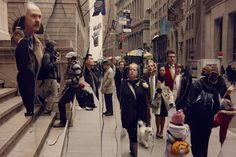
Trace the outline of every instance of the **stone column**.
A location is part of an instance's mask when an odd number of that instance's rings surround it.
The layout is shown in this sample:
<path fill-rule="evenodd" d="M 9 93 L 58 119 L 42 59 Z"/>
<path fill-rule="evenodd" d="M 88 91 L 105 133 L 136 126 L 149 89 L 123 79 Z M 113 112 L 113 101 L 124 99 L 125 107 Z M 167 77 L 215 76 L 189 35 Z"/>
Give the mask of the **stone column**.
<path fill-rule="evenodd" d="M 1 0 L 0 1 L 0 11 L 1 9 L 0 15 L 1 19 L 0 17 L 0 40 L 10 40 L 10 36 L 8 32 L 8 23 L 7 8 L 7 1 Z"/>

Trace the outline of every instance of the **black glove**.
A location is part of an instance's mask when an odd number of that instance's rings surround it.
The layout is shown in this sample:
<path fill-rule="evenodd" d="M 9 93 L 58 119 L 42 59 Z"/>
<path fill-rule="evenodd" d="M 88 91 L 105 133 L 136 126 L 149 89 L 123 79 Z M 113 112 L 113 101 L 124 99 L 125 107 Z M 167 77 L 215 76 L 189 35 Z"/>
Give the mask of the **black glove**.
<path fill-rule="evenodd" d="M 162 89 L 161 88 L 157 88 L 159 89 L 156 89 L 157 94 L 158 93 L 162 93 Z"/>

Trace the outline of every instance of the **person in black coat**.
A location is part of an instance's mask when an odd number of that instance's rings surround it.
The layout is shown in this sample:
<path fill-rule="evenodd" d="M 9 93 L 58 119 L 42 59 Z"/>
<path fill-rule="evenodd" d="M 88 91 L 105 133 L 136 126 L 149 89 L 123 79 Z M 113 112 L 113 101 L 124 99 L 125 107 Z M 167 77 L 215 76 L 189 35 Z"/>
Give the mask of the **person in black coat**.
<path fill-rule="evenodd" d="M 181 77 L 180 86 L 180 88 L 178 92 L 176 100 L 175 99 L 176 111 L 177 111 L 181 109 L 183 109 L 184 111 L 185 106 L 187 103 L 188 94 L 190 89 L 190 87 L 192 83 L 192 77 L 188 70 L 187 70 L 185 71 L 184 71 Z"/>
<path fill-rule="evenodd" d="M 41 68 L 39 72 L 39 75 L 37 79 L 41 81 L 38 81 L 38 87 L 40 90 L 39 94 L 38 92 L 38 97 L 40 101 L 43 106 L 42 107 L 44 111 L 43 113 L 46 114 L 50 114 L 52 109 L 52 105 L 51 100 L 56 97 L 58 93 L 59 85 L 57 81 L 59 77 L 58 74 L 58 69 L 57 64 L 59 60 L 58 61 L 59 54 L 55 49 L 56 42 L 52 40 L 47 40 L 45 46 L 46 44 L 45 52 L 42 59 L 42 64 Z"/>
<path fill-rule="evenodd" d="M 119 67 L 115 70 L 115 74 L 114 78 L 115 80 L 116 92 L 118 100 L 120 101 L 120 93 L 122 80 L 124 79 L 124 75 L 125 63 L 122 61 L 119 62 Z"/>
<path fill-rule="evenodd" d="M 121 106 L 121 116 L 123 128 L 127 130 L 129 136 L 130 144 L 130 150 L 132 155 L 136 157 L 137 157 L 137 128 L 138 120 L 141 120 L 146 123 L 149 123 L 150 119 L 147 118 L 151 115 L 147 116 L 148 104 L 146 94 L 148 86 L 146 82 L 138 78 L 138 65 L 132 62 L 129 66 L 129 70 L 128 79 L 123 81 L 122 83 L 121 92 L 121 98 L 120 102 Z"/>
<path fill-rule="evenodd" d="M 90 85 L 94 92 L 97 98 L 98 99 L 99 99 L 99 95 L 98 91 L 99 85 L 99 78 L 97 78 L 97 77 L 92 69 L 93 69 L 94 63 L 93 58 L 91 54 L 87 54 L 85 58 L 86 62 L 85 60 L 85 67 L 83 75 L 84 77 L 85 82 L 86 82 Z"/>
<path fill-rule="evenodd" d="M 220 107 L 219 96 L 218 91 L 214 88 L 210 82 L 211 82 L 212 76 L 211 78 L 212 73 L 211 72 L 209 77 L 204 77 L 198 80 L 192 84 L 189 91 L 187 104 L 185 110 L 186 119 L 186 123 L 189 125 L 191 132 L 191 139 L 192 151 L 193 157 L 207 157 L 208 149 L 208 145 L 212 127 L 213 127 L 214 115 L 219 111 Z M 206 97 L 208 101 L 204 103 L 203 99 L 201 98 Z M 206 92 L 203 95 L 202 91 Z"/>
<path fill-rule="evenodd" d="M 18 70 L 17 77 L 17 81 L 20 93 L 24 104 L 26 108 L 26 111 L 25 116 L 28 116 L 33 115 L 34 106 L 35 88 L 35 80 L 34 71 L 32 68 L 32 67 L 28 51 L 28 40 L 24 38 L 18 44 L 16 48 L 15 55 L 17 68 Z"/>

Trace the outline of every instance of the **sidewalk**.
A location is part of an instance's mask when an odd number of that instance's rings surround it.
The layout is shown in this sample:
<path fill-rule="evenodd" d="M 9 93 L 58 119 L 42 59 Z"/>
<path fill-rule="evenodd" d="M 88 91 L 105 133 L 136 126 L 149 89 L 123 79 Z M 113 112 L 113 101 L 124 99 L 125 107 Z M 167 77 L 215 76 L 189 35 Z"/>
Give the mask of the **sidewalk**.
<path fill-rule="evenodd" d="M 120 122 L 119 107 L 116 99 L 113 98 L 114 104 L 114 115 L 109 117 L 102 117 L 102 98 L 100 94 L 100 102 L 96 99 L 94 104 L 98 107 L 91 111 L 87 111 L 78 107 L 76 104 L 76 109 L 73 118 L 73 127 L 70 127 L 68 137 L 69 135 L 68 145 L 66 153 L 66 157 L 121 157 L 120 142 L 120 126 L 121 126 Z M 93 93 L 92 90 L 87 83 L 85 88 L 90 92 Z"/>

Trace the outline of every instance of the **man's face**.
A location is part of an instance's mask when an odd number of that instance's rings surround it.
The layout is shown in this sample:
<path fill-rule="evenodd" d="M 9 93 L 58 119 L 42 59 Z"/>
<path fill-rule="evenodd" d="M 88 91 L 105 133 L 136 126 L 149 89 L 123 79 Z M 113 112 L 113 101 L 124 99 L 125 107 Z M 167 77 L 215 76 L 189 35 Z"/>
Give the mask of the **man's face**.
<path fill-rule="evenodd" d="M 41 22 L 41 18 L 42 14 L 40 10 L 37 6 L 30 6 L 27 10 L 25 18 L 25 29 L 28 34 L 32 34 L 37 32 L 40 28 Z"/>
<path fill-rule="evenodd" d="M 94 61 L 92 56 L 89 56 L 86 62 L 87 65 L 93 66 L 94 65 Z"/>
<path fill-rule="evenodd" d="M 176 57 L 175 54 L 169 53 L 167 57 L 167 62 L 170 66 L 171 65 L 175 64 Z"/>

